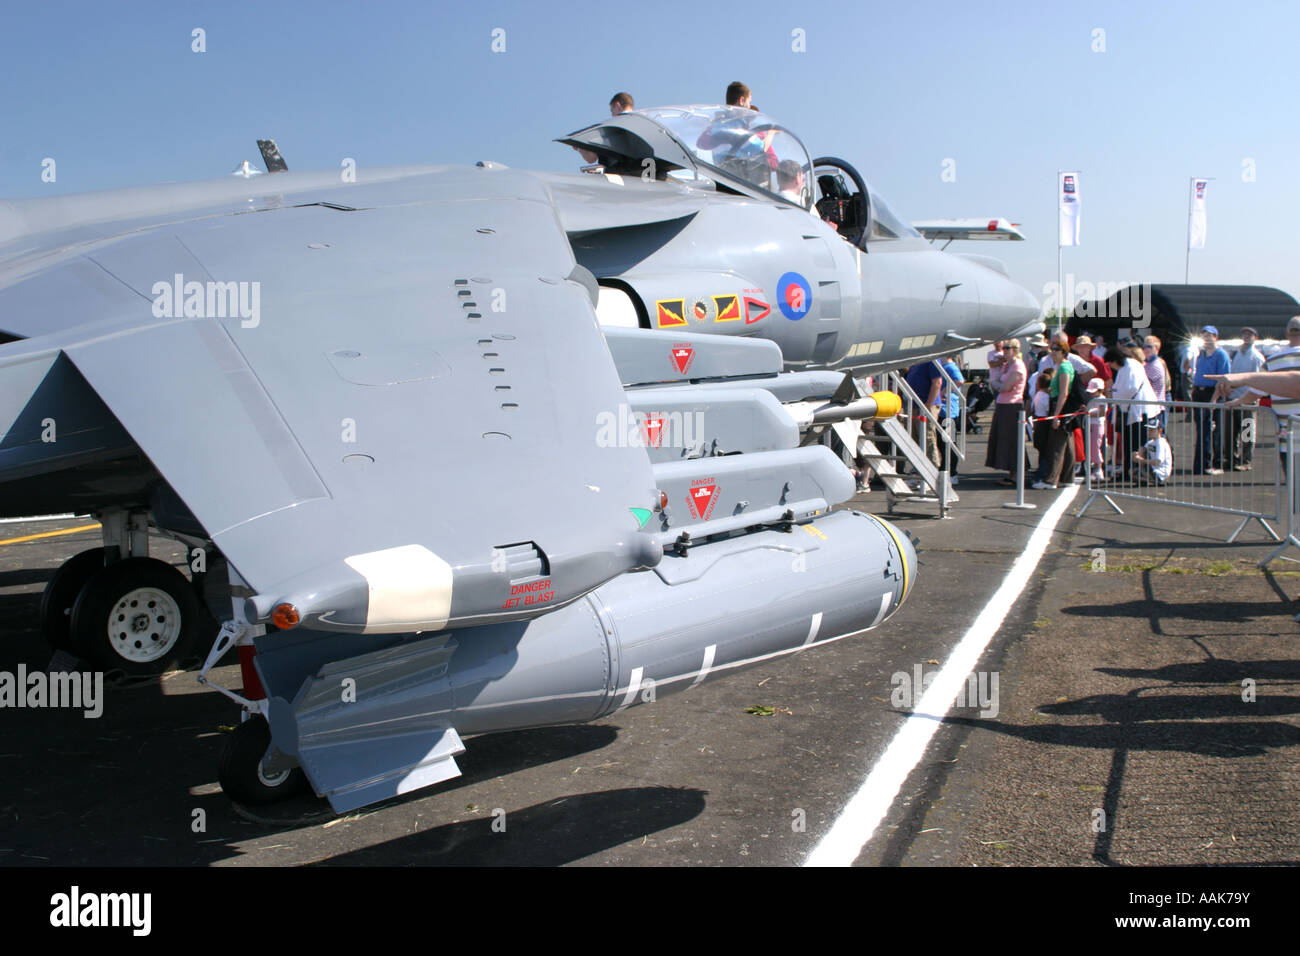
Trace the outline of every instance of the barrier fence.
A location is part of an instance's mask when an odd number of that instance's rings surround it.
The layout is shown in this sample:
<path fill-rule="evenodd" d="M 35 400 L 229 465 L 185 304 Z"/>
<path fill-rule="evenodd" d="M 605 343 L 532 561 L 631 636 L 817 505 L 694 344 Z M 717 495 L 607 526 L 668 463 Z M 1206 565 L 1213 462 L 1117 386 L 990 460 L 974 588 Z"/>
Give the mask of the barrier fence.
<path fill-rule="evenodd" d="M 1075 515 L 1082 516 L 1099 497 L 1122 515 L 1118 498 L 1234 515 L 1242 518 L 1225 543 L 1233 543 L 1250 522 L 1257 521 L 1271 540 L 1281 542 L 1261 563 L 1264 567 L 1290 546 L 1300 547 L 1297 495 L 1300 485 L 1288 463 L 1293 460 L 1294 437 L 1281 419 L 1265 408 L 1232 409 L 1217 403 L 1176 401 L 1144 402 L 1097 398 L 1074 416 L 1083 430 L 1085 458 L 1072 477 L 1063 467 L 1059 482 L 1083 482 L 1086 499 Z M 1025 438 L 1036 422 L 1048 422 L 1057 416 L 1035 419 L 1021 414 L 1019 459 L 1023 470 Z M 1033 507 L 1024 503 L 1024 487 L 1031 477 L 1017 474 L 1017 501 L 1005 507 Z M 1286 522 L 1286 537 L 1279 537 L 1268 521 Z M 1159 430 L 1146 427 L 1150 418 L 1163 423 Z M 1160 410 L 1153 416 L 1148 405 Z"/>
<path fill-rule="evenodd" d="M 1103 497 L 1117 512 L 1122 513 L 1114 498 L 1129 498 L 1237 515 L 1243 518 L 1226 542 L 1231 543 L 1249 522 L 1257 519 L 1272 539 L 1280 540 L 1266 520 L 1283 520 L 1288 513 L 1283 487 L 1276 416 L 1262 409 L 1245 415 L 1216 403 L 1192 402 L 1142 402 L 1096 399 L 1087 408 L 1086 443 L 1089 466 L 1086 477 L 1087 498 L 1077 514 L 1082 515 L 1096 498 Z M 1166 468 L 1154 463 L 1160 455 L 1154 446 L 1158 432 L 1163 434 L 1171 460 Z M 1155 418 L 1165 423 L 1161 430 L 1148 429 L 1143 411 L 1149 406 L 1161 409 Z M 1112 441 L 1104 442 L 1105 413 L 1110 413 Z"/>

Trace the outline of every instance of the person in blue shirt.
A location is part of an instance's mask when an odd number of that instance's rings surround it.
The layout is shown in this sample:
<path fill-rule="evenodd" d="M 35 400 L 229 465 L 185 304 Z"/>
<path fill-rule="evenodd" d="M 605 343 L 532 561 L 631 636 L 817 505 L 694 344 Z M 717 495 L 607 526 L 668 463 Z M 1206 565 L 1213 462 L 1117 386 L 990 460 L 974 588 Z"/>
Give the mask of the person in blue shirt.
<path fill-rule="evenodd" d="M 936 468 L 940 468 L 940 462 L 935 431 L 941 408 L 941 390 L 943 383 L 942 377 L 933 361 L 926 361 L 913 366 L 908 370 L 905 381 L 920 399 L 925 409 L 914 409 L 915 414 L 912 423 L 913 437 L 919 440 L 921 426 L 921 413 L 925 414 L 925 448 L 927 457 Z"/>
<path fill-rule="evenodd" d="M 960 389 L 944 383 L 942 390 L 946 395 L 946 404 L 941 411 L 941 421 L 952 421 L 951 433 L 953 444 L 949 446 L 949 468 L 952 485 L 958 484 L 958 467 L 960 460 L 956 454 L 956 444 L 959 440 L 959 436 L 964 426 L 964 397 Z M 965 381 L 959 366 L 952 355 L 941 360 L 944 371 L 952 381 L 959 386 Z"/>
<path fill-rule="evenodd" d="M 1198 407 L 1195 411 L 1197 435 L 1193 467 L 1193 474 L 1222 474 L 1223 455 L 1222 438 L 1225 433 L 1221 410 Z M 1218 331 L 1214 325 L 1203 326 L 1201 335 L 1204 345 L 1196 359 L 1191 401 L 1208 403 L 1214 401 L 1217 379 L 1208 377 L 1224 375 L 1230 373 L 1230 362 L 1226 352 L 1217 347 Z"/>

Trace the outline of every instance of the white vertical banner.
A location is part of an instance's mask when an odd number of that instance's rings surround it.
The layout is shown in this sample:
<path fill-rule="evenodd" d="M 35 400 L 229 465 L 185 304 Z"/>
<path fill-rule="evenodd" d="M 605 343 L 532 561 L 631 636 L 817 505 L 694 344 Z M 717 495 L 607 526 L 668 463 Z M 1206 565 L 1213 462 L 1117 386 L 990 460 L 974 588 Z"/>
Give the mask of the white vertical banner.
<path fill-rule="evenodd" d="M 1193 179 L 1191 185 L 1192 190 L 1188 232 L 1188 249 L 1201 249 L 1205 248 L 1206 232 L 1206 195 L 1208 187 L 1208 179 Z"/>
<path fill-rule="evenodd" d="M 1058 177 L 1058 196 L 1059 200 L 1058 221 L 1058 246 L 1079 246 L 1080 214 L 1081 206 L 1079 188 L 1079 176 L 1077 172 L 1059 172 Z"/>

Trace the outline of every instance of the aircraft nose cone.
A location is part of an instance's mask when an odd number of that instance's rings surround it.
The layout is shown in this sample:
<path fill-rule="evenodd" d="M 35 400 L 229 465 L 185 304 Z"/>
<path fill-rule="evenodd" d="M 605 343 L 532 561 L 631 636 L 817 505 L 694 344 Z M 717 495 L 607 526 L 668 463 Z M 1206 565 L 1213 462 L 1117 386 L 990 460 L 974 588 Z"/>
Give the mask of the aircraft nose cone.
<path fill-rule="evenodd" d="M 890 562 L 891 566 L 887 571 L 892 571 L 896 584 L 887 616 L 892 615 L 902 604 L 915 588 L 917 569 L 917 555 L 912 541 L 897 527 L 884 519 L 876 518 L 891 546 Z"/>
<path fill-rule="evenodd" d="M 1001 276 L 991 275 L 980 280 L 980 301 L 981 323 L 986 329 L 985 337 L 994 340 L 1010 334 L 1039 319 L 1041 308 L 1035 296 L 1026 289 Z"/>

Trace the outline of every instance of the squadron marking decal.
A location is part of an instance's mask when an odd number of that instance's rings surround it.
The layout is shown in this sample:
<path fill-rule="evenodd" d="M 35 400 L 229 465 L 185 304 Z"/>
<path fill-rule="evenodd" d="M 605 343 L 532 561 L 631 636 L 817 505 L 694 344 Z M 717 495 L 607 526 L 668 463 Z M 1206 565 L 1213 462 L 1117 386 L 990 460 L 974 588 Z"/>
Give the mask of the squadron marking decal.
<path fill-rule="evenodd" d="M 687 497 L 687 502 L 692 514 L 700 520 L 708 520 L 710 516 L 717 499 L 717 484 L 713 478 L 694 479 Z"/>
<path fill-rule="evenodd" d="M 657 324 L 659 328 L 667 328 L 687 326 L 689 324 L 685 316 L 685 308 L 684 299 L 660 300 L 656 301 Z"/>
<path fill-rule="evenodd" d="M 685 344 L 675 344 L 671 351 L 671 356 L 674 368 L 681 374 L 685 374 L 693 361 L 695 354 L 694 348 Z"/>
<path fill-rule="evenodd" d="M 715 322 L 736 321 L 741 318 L 738 295 L 716 295 L 712 297 L 715 305 L 716 313 Z"/>
<path fill-rule="evenodd" d="M 746 324 L 751 324 L 756 323 L 770 314 L 770 305 L 766 302 L 746 295 L 744 299 L 745 307 L 745 320 Z"/>
<path fill-rule="evenodd" d="M 691 317 L 698 322 L 710 322 L 716 319 L 717 310 L 713 302 L 707 297 L 698 297 L 693 300 L 691 308 Z"/>

